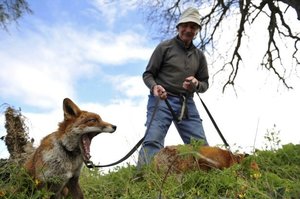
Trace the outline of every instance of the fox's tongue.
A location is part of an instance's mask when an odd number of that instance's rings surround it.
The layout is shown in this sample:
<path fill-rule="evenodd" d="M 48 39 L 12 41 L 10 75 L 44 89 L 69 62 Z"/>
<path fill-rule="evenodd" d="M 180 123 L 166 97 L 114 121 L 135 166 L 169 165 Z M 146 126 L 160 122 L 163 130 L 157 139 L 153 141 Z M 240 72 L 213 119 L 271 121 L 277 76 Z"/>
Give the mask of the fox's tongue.
<path fill-rule="evenodd" d="M 91 140 L 88 135 L 83 135 L 82 138 L 83 153 L 83 157 L 85 161 L 90 159 L 91 158 L 90 151 Z"/>

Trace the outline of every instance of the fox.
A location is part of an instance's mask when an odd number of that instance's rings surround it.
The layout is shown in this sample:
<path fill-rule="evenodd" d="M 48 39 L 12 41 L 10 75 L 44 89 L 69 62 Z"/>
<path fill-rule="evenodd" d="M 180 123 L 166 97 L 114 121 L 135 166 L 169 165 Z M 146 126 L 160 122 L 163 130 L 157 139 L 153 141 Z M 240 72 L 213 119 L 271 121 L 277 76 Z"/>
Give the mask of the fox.
<path fill-rule="evenodd" d="M 183 147 L 189 148 L 188 152 L 183 152 L 182 145 L 173 145 L 171 146 L 167 146 L 162 149 L 154 156 L 153 161 L 154 166 L 157 171 L 162 172 L 162 171 L 170 173 L 175 173 L 180 174 L 189 171 L 202 170 L 207 171 L 213 168 L 217 169 L 221 169 L 228 168 L 237 163 L 241 163 L 248 154 L 234 154 L 228 150 L 223 149 L 218 147 L 208 146 L 201 146 L 195 150 L 189 145 Z"/>
<path fill-rule="evenodd" d="M 104 121 L 101 118 L 98 114 L 82 110 L 69 98 L 65 98 L 63 101 L 63 110 L 64 116 L 63 121 L 58 124 L 58 129 L 54 132 L 49 134 L 41 140 L 40 144 L 24 163 L 25 169 L 38 185 L 37 186 L 38 189 L 46 187 L 46 189 L 54 194 L 50 198 L 58 199 L 69 196 L 74 199 L 83 199 L 84 196 L 79 184 L 79 178 L 84 163 L 88 162 L 91 157 L 90 152 L 90 147 L 92 139 L 100 133 L 112 133 L 116 131 L 117 126 Z"/>

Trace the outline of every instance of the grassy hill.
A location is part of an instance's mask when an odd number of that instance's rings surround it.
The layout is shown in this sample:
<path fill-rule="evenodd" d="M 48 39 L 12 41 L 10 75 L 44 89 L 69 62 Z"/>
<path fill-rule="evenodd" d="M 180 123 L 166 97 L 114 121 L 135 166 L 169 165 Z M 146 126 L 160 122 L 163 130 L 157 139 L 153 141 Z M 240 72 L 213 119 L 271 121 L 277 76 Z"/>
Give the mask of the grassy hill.
<path fill-rule="evenodd" d="M 135 166 L 131 165 L 124 167 L 119 167 L 108 173 L 104 173 L 100 170 L 94 169 L 83 168 L 80 179 L 81 186 L 87 199 L 198 199 L 226 199 L 289 199 L 300 199 L 300 145 L 289 144 L 280 146 L 280 140 L 277 135 L 276 131 L 272 130 L 266 134 L 265 138 L 268 142 L 264 150 L 257 151 L 245 159 L 241 164 L 237 164 L 228 169 L 222 170 L 214 169 L 208 172 L 200 171 L 189 172 L 181 175 L 167 175 L 163 173 L 159 174 L 150 166 L 144 170 L 144 178 L 141 180 L 133 180 L 137 172 Z M 0 198 L 15 199 L 33 199 L 48 198 L 52 194 L 44 190 L 35 190 L 39 182 L 32 180 L 20 165 L 19 161 L 23 159 L 24 148 L 30 142 L 22 114 L 18 111 L 9 107 L 5 113 L 7 134 L 5 140 L 11 156 L 15 163 L 7 160 L 0 160 Z M 254 169 L 251 166 L 253 162 L 257 163 L 259 169 Z"/>
<path fill-rule="evenodd" d="M 129 166 L 125 168 L 120 168 L 115 171 L 105 175 L 101 175 L 97 170 L 89 171 L 85 168 L 81 178 L 81 182 L 87 198 L 103 198 L 107 199 L 120 198 L 124 199 L 139 198 L 180 198 L 184 199 L 209 198 L 267 198 L 271 199 L 276 198 L 300 198 L 300 145 L 296 145 L 288 144 L 275 151 L 257 151 L 255 155 L 248 157 L 243 163 L 224 170 L 213 170 L 208 172 L 200 171 L 187 173 L 181 176 L 169 176 L 164 180 L 165 176 L 156 174 L 150 167 L 142 181 L 132 181 L 132 177 L 136 171 L 134 166 Z M 257 171 L 251 169 L 250 165 L 253 160 L 259 165 L 259 170 Z"/>
<path fill-rule="evenodd" d="M 273 150 L 258 151 L 254 154 L 246 158 L 242 164 L 238 164 L 228 169 L 222 170 L 212 170 L 208 172 L 200 171 L 189 172 L 182 175 L 173 175 L 167 176 L 154 172 L 151 167 L 147 168 L 143 179 L 136 181 L 133 178 L 136 173 L 136 166 L 128 165 L 125 167 L 120 167 L 108 173 L 104 174 L 101 170 L 84 168 L 80 180 L 81 186 L 84 192 L 85 198 L 92 199 L 117 199 L 115 198 L 130 199 L 166 198 L 175 199 L 230 198 L 236 198 L 281 199 L 300 198 L 300 145 L 287 144 L 283 146 L 279 149 Z M 51 194 L 43 190 L 33 192 L 37 182 L 32 181 L 23 170 L 16 166 L 10 164 L 1 166 L 0 173 L 1 178 L 0 183 L 0 198 L 11 198 L 15 199 L 30 198 L 45 198 Z M 259 166 L 259 170 L 253 170 L 250 165 L 254 160 Z"/>

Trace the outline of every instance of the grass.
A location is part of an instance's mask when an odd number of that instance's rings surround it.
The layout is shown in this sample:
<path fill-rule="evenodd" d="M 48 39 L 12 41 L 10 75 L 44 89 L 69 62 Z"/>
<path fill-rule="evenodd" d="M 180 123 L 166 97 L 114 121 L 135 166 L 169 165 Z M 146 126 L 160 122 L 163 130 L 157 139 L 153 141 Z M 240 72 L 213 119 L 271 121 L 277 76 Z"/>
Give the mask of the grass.
<path fill-rule="evenodd" d="M 163 182 L 163 176 L 154 173 L 150 167 L 145 172 L 144 180 L 136 182 L 132 182 L 132 178 L 136 172 L 136 167 L 129 165 L 126 167 L 119 168 L 103 176 L 98 170 L 89 170 L 84 168 L 81 178 L 81 182 L 86 198 L 96 198 L 111 199 L 120 198 L 124 199 L 157 198 L 180 198 L 185 199 L 208 198 L 251 198 L 265 199 L 282 198 L 286 199 L 291 198 L 297 199 L 300 198 L 300 145 L 288 144 L 279 149 L 272 151 L 257 151 L 254 155 L 247 157 L 243 163 L 224 170 L 212 170 L 208 172 L 198 171 L 186 173 L 180 177 L 175 175 L 169 177 Z M 254 160 L 259 166 L 259 170 L 253 170 L 250 165 Z"/>
<path fill-rule="evenodd" d="M 167 198 L 174 199 L 231 198 L 245 198 L 271 199 L 276 198 L 281 199 L 300 199 L 300 145 L 288 144 L 276 149 L 257 151 L 252 155 L 246 158 L 242 164 L 238 164 L 228 169 L 222 170 L 212 170 L 208 172 L 200 171 L 188 172 L 181 176 L 173 175 L 169 176 L 163 181 L 164 175 L 158 174 L 150 167 L 144 171 L 144 179 L 139 181 L 134 181 L 133 178 L 137 171 L 135 166 L 131 165 L 124 167 L 119 167 L 105 174 L 101 170 L 95 169 L 89 169 L 84 166 L 80 179 L 80 183 L 86 198 L 91 199 L 99 198 L 104 199 L 146 199 L 159 198 L 163 199 Z M 35 188 L 37 183 L 32 180 L 24 171 L 15 165 L 10 164 L 6 164 L 0 168 L 0 198 L 22 199 L 23 198 L 48 198 L 51 194 L 44 190 L 37 191 Z M 259 166 L 259 170 L 253 170 L 250 165 L 254 160 Z"/>

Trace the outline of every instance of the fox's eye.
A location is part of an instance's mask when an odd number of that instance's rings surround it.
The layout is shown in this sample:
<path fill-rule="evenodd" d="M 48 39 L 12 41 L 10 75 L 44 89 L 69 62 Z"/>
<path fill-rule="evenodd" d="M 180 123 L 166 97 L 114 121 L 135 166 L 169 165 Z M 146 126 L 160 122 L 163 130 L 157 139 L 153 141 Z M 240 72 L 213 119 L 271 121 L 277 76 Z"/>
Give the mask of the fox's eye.
<path fill-rule="evenodd" d="M 97 122 L 97 119 L 95 118 L 91 118 L 87 120 L 86 119 L 85 123 L 92 122 Z"/>

